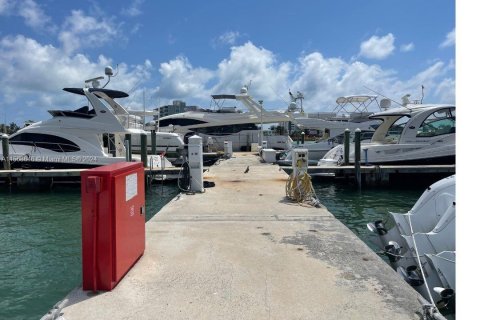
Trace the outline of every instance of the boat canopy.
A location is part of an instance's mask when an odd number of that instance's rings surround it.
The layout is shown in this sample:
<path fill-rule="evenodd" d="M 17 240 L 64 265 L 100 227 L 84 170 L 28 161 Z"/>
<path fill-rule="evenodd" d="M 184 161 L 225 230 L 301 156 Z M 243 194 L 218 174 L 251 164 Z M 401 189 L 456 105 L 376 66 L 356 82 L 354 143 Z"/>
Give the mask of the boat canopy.
<path fill-rule="evenodd" d="M 100 88 L 88 88 L 88 91 L 92 93 L 99 92 L 101 92 L 105 94 L 109 97 L 113 99 L 118 98 L 124 98 L 129 96 L 128 94 L 122 91 L 108 89 Z M 85 95 L 83 90 L 85 89 L 83 88 L 63 88 L 63 90 L 72 93 L 81 95 Z"/>
<path fill-rule="evenodd" d="M 336 102 L 337 104 L 356 103 L 363 103 L 367 101 L 376 99 L 377 97 L 378 96 L 366 95 L 352 95 L 354 96 L 349 96 L 341 97 L 337 98 Z"/>

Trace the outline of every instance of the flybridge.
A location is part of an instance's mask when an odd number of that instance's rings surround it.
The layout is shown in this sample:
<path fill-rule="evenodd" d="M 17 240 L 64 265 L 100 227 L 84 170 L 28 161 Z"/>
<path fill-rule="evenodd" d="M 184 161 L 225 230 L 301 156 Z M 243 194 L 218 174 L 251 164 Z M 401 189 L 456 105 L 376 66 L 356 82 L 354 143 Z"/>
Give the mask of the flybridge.
<path fill-rule="evenodd" d="M 218 108 L 224 112 L 242 112 L 235 109 L 231 107 L 228 108 L 222 107 L 224 101 L 227 100 L 236 100 L 241 102 L 246 107 L 248 111 L 260 117 L 263 114 L 269 112 L 265 110 L 262 105 L 262 101 L 257 102 L 248 95 L 248 86 L 243 86 L 240 91 L 240 94 L 235 95 L 229 94 L 220 94 L 212 95 L 213 102 Z M 289 121 L 286 119 L 282 121 Z M 221 103 L 219 100 L 223 100 Z"/>
<path fill-rule="evenodd" d="M 123 98 L 128 97 L 130 96 L 126 93 L 122 91 L 108 89 L 100 88 L 88 88 L 88 92 L 94 93 L 96 92 L 100 92 L 105 94 L 109 97 L 113 99 L 118 98 Z M 85 95 L 84 88 L 63 88 L 64 91 L 80 95 Z"/>

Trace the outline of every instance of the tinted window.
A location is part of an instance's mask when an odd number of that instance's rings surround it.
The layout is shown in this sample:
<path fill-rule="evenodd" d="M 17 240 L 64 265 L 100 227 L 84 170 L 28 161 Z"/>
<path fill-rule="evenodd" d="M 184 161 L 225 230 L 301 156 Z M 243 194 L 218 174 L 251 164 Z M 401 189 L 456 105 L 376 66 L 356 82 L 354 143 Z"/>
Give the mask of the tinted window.
<path fill-rule="evenodd" d="M 207 122 L 199 120 L 193 119 L 183 119 L 173 118 L 171 119 L 163 119 L 159 121 L 159 126 L 163 127 L 171 125 L 176 126 L 187 126 L 192 125 L 203 124 Z"/>
<path fill-rule="evenodd" d="M 455 132 L 455 110 L 447 109 L 442 109 L 434 112 L 426 118 L 417 131 L 417 137 L 431 137 Z"/>
<path fill-rule="evenodd" d="M 57 152 L 72 152 L 79 151 L 80 149 L 77 144 L 67 139 L 60 137 L 52 135 L 47 134 L 29 133 L 21 133 L 9 139 L 11 144 L 22 145 L 28 145 L 51 150 Z"/>
<path fill-rule="evenodd" d="M 258 128 L 255 124 L 251 123 L 247 123 L 249 124 L 239 124 L 229 125 L 217 126 L 213 126 L 202 128 L 196 128 L 191 130 L 200 133 L 212 135 L 225 135 L 234 134 L 239 132 L 243 130 L 258 130 Z"/>

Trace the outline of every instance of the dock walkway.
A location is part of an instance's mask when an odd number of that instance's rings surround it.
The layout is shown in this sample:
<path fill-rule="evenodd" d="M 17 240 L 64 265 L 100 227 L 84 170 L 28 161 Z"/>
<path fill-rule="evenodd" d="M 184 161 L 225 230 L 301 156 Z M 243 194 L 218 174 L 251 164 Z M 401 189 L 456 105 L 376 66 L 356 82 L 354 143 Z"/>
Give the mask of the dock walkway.
<path fill-rule="evenodd" d="M 287 174 L 276 165 L 261 163 L 257 155 L 236 152 L 234 157 L 211 167 L 204 175 L 205 180 L 215 182 L 215 187 L 206 189 L 204 193 L 191 195 L 181 194 L 164 207 L 146 225 L 146 250 L 143 256 L 113 291 L 95 295 L 77 288 L 69 294 L 63 304 L 63 318 L 67 320 L 84 319 L 339 319 L 420 319 L 421 306 L 417 299 L 417 293 L 410 287 L 383 261 L 325 208 L 314 208 L 289 202 L 285 197 Z"/>

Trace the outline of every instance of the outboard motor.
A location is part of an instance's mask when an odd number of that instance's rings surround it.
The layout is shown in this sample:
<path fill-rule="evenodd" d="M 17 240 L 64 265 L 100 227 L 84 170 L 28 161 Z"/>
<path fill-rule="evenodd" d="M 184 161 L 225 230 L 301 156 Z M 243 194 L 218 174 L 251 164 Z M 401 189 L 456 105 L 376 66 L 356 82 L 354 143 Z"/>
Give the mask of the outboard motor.
<path fill-rule="evenodd" d="M 401 266 L 397 268 L 397 272 L 403 277 L 405 281 L 411 285 L 411 286 L 416 287 L 423 285 L 425 281 L 424 280 L 422 276 L 418 273 L 416 265 L 411 265 L 406 268 L 402 267 Z"/>
<path fill-rule="evenodd" d="M 435 303 L 439 309 L 445 309 L 452 312 L 455 312 L 455 290 L 448 288 L 438 287 L 434 287 L 433 290 L 439 295 L 441 299 Z"/>
<path fill-rule="evenodd" d="M 387 244 L 384 248 L 384 252 L 387 256 L 390 262 L 390 263 L 394 263 L 400 260 L 401 256 L 401 248 L 399 244 L 397 242 L 393 241 L 389 241 L 388 246 Z"/>
<path fill-rule="evenodd" d="M 372 223 L 368 223 L 367 226 L 370 231 L 376 233 L 381 236 L 386 235 L 388 232 L 384 225 L 383 220 L 378 220 Z"/>

